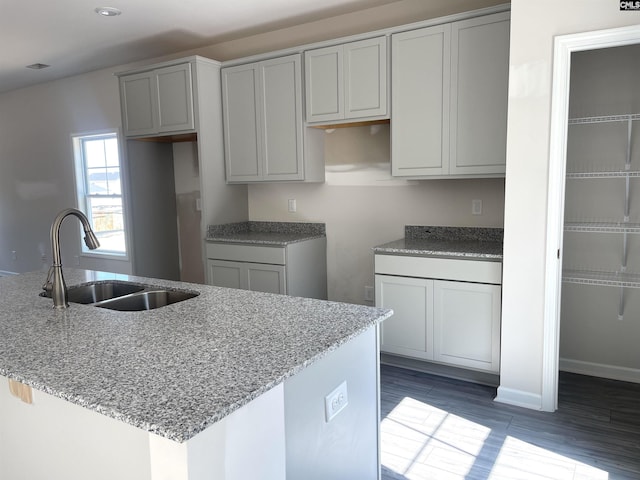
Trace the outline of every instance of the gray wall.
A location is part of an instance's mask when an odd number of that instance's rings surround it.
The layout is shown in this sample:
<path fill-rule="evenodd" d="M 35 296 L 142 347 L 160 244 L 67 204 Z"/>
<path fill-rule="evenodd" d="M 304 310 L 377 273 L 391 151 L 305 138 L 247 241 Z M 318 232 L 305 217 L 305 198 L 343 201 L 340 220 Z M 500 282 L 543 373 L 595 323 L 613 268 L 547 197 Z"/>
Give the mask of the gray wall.
<path fill-rule="evenodd" d="M 117 128 L 121 125 L 117 79 L 108 71 L 99 71 L 7 93 L 0 95 L 0 271 L 19 272 L 46 269 L 51 262 L 49 230 L 55 215 L 62 209 L 76 205 L 73 152 L 71 134 Z M 80 254 L 78 227 L 73 221 L 66 220 L 62 226 L 61 237 L 63 264 L 76 265 L 74 257 Z M 80 257 L 80 266 L 123 273 L 130 273 L 129 261 L 108 260 Z M 11 251 L 16 251 L 16 260 L 12 259 Z"/>
<path fill-rule="evenodd" d="M 327 266 L 329 299 L 364 304 L 364 286 L 373 286 L 373 258 L 372 247 L 403 237 L 405 224 L 502 227 L 504 206 L 504 179 L 462 179 L 409 181 L 390 177 L 390 162 L 389 125 L 382 126 L 342 128 L 325 134 L 326 183 L 322 184 L 297 185 L 293 184 L 273 184 L 253 185 L 249 186 L 249 215 L 251 220 L 302 221 L 325 222 L 327 226 Z M 483 215 L 471 215 L 472 199 L 481 199 L 483 203 Z M 288 199 L 297 199 L 297 213 L 289 213 L 287 209 Z"/>
<path fill-rule="evenodd" d="M 174 171 L 173 146 L 169 143 L 131 140 L 127 140 L 129 182 L 131 186 L 129 197 L 131 218 L 133 274 L 147 277 L 180 280 L 176 195 Z"/>

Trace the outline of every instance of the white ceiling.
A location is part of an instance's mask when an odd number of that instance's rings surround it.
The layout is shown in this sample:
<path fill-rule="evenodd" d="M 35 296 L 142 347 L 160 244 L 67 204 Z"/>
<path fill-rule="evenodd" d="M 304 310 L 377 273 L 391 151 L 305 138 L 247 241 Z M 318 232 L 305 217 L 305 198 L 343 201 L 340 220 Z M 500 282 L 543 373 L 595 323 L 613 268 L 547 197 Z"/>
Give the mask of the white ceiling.
<path fill-rule="evenodd" d="M 1 0 L 2 12 L 0 16 L 0 93 L 51 80 L 108 67 L 175 53 L 241 37 L 394 2 L 399 0 L 179 0 L 171 2 L 167 0 L 103 0 L 41 0 Z M 122 15 L 114 17 L 102 17 L 95 13 L 95 7 L 114 7 L 123 11 Z M 32 70 L 25 67 L 35 63 L 49 64 L 49 69 Z"/>

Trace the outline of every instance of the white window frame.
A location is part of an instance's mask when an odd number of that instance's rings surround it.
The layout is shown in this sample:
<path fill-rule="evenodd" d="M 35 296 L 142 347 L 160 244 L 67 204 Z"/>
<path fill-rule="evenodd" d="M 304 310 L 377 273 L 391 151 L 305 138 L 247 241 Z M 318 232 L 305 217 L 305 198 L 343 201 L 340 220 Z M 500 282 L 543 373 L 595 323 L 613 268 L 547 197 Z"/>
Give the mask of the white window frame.
<path fill-rule="evenodd" d="M 98 258 L 108 260 L 112 260 L 129 261 L 131 248 L 130 237 L 130 229 L 128 205 L 126 196 L 127 188 L 127 181 L 125 171 L 125 160 L 120 132 L 117 128 L 96 131 L 73 133 L 71 137 L 73 149 L 74 165 L 74 171 L 76 191 L 76 208 L 86 214 L 91 222 L 91 216 L 87 209 L 86 196 L 86 169 L 83 154 L 82 144 L 83 140 L 93 137 L 100 137 L 115 136 L 118 146 L 118 151 L 121 187 L 121 194 L 124 235 L 125 239 L 125 253 L 111 251 L 89 250 L 82 239 L 84 232 L 78 228 L 81 249 L 80 256 Z"/>

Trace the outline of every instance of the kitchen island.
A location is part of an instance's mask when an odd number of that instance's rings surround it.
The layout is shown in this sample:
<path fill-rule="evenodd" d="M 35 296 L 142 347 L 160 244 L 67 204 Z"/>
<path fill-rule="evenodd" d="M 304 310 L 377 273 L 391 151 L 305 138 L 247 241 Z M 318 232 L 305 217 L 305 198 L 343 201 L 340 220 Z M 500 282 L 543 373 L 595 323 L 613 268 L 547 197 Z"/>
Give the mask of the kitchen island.
<path fill-rule="evenodd" d="M 389 310 L 317 300 L 106 273 L 64 269 L 68 286 L 94 281 L 118 280 L 196 292 L 195 298 L 149 311 L 123 312 L 73 303 L 67 310 L 52 310 L 52 300 L 38 296 L 44 277 L 41 271 L 0 279 L 0 376 L 4 377 L 0 386 L 0 478 L 56 479 L 97 478 L 175 479 L 179 480 L 259 478 L 319 478 L 367 478 L 378 469 L 378 323 L 391 315 Z M 328 421 L 326 401 L 342 383 L 347 394 L 344 408 Z M 20 398 L 10 395 L 7 383 L 17 386 L 33 395 Z"/>

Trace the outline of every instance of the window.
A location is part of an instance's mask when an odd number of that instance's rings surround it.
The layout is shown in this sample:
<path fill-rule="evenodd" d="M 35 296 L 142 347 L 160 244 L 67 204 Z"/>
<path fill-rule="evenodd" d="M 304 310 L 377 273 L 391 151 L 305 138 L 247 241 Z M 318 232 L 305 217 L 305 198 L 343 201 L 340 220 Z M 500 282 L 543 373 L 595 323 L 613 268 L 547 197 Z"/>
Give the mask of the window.
<path fill-rule="evenodd" d="M 74 136 L 73 140 L 75 156 L 78 203 L 78 208 L 86 214 L 89 219 L 101 245 L 98 250 L 90 250 L 81 242 L 83 253 L 123 256 L 127 254 L 126 246 L 125 225 L 122 190 L 121 165 L 119 155 L 118 139 L 116 131 L 97 134 Z"/>

